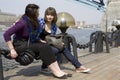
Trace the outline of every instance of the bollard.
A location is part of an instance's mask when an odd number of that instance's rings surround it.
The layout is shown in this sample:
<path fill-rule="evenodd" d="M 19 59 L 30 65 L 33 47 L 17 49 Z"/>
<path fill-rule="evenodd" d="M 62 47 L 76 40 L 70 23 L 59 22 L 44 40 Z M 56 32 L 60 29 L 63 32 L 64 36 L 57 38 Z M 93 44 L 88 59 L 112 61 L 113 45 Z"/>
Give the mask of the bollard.
<path fill-rule="evenodd" d="M 73 35 L 65 33 L 64 35 L 62 32 L 63 38 L 63 40 L 66 46 L 70 51 L 75 58 L 78 59 L 77 48 L 77 43 L 75 37 Z M 61 55 L 61 59 L 60 62 L 63 63 L 67 63 L 68 61 L 65 57 L 65 55 L 64 57 L 62 53 Z M 72 47 L 72 48 L 71 49 L 71 47 Z"/>
<path fill-rule="evenodd" d="M 0 80 L 4 80 L 3 75 L 3 70 L 2 61 L 1 52 L 0 55 Z"/>
<path fill-rule="evenodd" d="M 106 48 L 106 52 L 109 53 L 109 50 L 108 39 L 105 33 L 101 31 L 95 31 L 97 32 L 93 32 L 90 37 L 91 41 L 90 39 L 91 43 L 90 46 L 89 51 L 92 52 L 92 43 L 94 43 L 94 51 L 95 53 L 99 53 L 103 52 L 103 46 L 104 48 L 103 43 L 104 42 L 105 42 Z"/>
<path fill-rule="evenodd" d="M 72 34 L 67 34 L 66 36 L 68 40 L 68 48 L 71 52 L 73 52 L 74 57 L 77 59 L 78 59 L 77 48 L 77 42 L 75 38 Z M 73 49 L 71 49 L 72 46 Z M 71 51 L 71 50 L 72 50 L 73 51 Z"/>
<path fill-rule="evenodd" d="M 103 35 L 101 31 L 97 32 L 97 40 L 95 42 L 95 53 L 103 52 Z"/>

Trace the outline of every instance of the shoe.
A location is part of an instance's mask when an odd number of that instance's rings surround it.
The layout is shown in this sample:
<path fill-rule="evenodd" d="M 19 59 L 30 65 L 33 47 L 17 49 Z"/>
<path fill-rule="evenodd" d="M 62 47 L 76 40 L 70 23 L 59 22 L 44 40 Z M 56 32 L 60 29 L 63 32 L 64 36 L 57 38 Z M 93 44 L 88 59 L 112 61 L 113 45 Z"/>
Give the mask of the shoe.
<path fill-rule="evenodd" d="M 54 77 L 60 79 L 67 79 L 67 75 L 65 73 L 64 75 L 59 77 L 53 74 Z"/>
<path fill-rule="evenodd" d="M 91 69 L 82 67 L 78 68 L 77 67 L 76 72 L 86 73 L 90 72 Z"/>
<path fill-rule="evenodd" d="M 120 48 L 120 46 L 117 47 Z"/>
<path fill-rule="evenodd" d="M 66 74 L 67 77 L 72 77 L 72 74 Z"/>
<path fill-rule="evenodd" d="M 4 57 L 8 59 L 12 59 L 10 55 L 10 51 L 9 50 L 1 49 L 0 47 L 0 52 Z"/>
<path fill-rule="evenodd" d="M 48 74 L 52 73 L 50 69 L 48 68 L 44 68 L 46 69 L 41 68 L 41 72 L 47 74 Z"/>

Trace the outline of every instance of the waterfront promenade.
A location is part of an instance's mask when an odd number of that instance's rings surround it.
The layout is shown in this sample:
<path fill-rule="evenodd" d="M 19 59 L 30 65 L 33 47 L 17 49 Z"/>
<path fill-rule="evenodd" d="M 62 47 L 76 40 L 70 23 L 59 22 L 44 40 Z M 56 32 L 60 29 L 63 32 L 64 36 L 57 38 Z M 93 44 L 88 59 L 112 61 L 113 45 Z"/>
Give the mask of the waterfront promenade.
<path fill-rule="evenodd" d="M 63 64 L 61 65 L 61 69 L 65 71 L 73 74 L 74 75 L 70 78 L 66 79 L 67 80 L 120 80 L 120 48 L 111 48 L 110 51 L 110 53 L 104 53 L 106 52 L 100 53 L 96 53 L 98 54 L 93 53 L 89 53 L 87 49 L 83 50 L 79 50 L 78 52 L 79 56 L 79 61 L 81 61 L 81 63 L 87 67 L 91 68 L 91 72 L 87 74 L 80 73 L 76 73 L 74 70 L 74 67 L 70 64 L 72 63 Z M 40 72 L 40 68 L 41 62 L 37 62 L 39 63 L 33 63 L 28 66 L 19 66 L 18 68 L 12 69 L 8 71 L 4 71 L 4 76 L 5 80 L 60 80 L 56 78 L 55 78 L 50 74 L 44 74 Z"/>

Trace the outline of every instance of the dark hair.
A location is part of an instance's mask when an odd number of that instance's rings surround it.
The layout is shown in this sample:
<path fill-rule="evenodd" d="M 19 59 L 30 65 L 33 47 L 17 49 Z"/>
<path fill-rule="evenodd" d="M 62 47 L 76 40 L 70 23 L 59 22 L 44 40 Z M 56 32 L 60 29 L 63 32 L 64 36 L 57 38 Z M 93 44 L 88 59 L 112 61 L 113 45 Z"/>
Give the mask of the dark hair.
<path fill-rule="evenodd" d="M 47 22 L 47 20 L 46 15 L 50 15 L 54 16 L 54 18 L 52 22 L 52 24 L 56 23 L 57 19 L 57 14 L 55 8 L 51 7 L 48 7 L 45 12 L 44 17 L 45 22 Z"/>
<path fill-rule="evenodd" d="M 39 6 L 35 4 L 28 4 L 25 9 L 25 14 L 24 15 L 28 16 L 32 26 L 33 29 L 34 27 L 35 26 L 39 26 L 38 17 L 39 14 L 37 10 L 39 9 Z"/>

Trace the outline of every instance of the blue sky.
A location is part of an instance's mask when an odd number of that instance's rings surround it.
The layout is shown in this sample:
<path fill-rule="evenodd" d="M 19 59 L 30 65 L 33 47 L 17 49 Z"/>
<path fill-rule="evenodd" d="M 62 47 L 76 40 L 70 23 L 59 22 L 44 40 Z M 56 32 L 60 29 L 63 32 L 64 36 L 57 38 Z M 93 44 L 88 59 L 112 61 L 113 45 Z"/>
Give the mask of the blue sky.
<path fill-rule="evenodd" d="M 101 12 L 99 11 L 95 8 L 93 8 L 82 3 L 77 2 L 73 0 L 0 0 L 0 8 L 2 12 L 6 12 L 15 14 L 19 15 L 20 14 L 24 14 L 25 6 L 29 3 L 34 3 L 40 6 L 40 17 L 43 17 L 44 12 L 46 8 L 50 6 L 55 8 L 57 12 L 57 13 L 62 12 L 67 12 L 71 14 L 75 19 L 77 21 L 85 21 L 87 25 L 88 24 L 93 24 L 100 23 L 102 17 L 104 13 L 105 12 Z"/>

